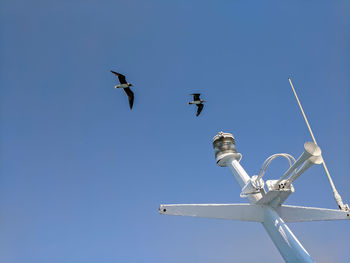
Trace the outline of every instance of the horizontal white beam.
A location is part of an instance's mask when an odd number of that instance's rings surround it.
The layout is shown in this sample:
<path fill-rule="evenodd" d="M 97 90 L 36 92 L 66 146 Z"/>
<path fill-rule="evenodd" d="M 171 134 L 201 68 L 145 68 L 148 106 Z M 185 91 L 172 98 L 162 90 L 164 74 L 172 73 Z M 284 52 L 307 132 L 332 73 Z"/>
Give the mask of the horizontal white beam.
<path fill-rule="evenodd" d="M 188 216 L 195 217 L 212 218 L 234 220 L 256 222 L 264 222 L 264 213 L 265 205 L 237 204 L 166 204 L 164 205 L 160 205 L 159 209 L 159 213 L 167 215 Z M 350 212 L 346 211 L 322 208 L 308 207 L 283 205 L 275 208 L 276 211 L 283 220 L 285 222 L 300 222 L 313 221 L 336 220 L 350 220 Z"/>
<path fill-rule="evenodd" d="M 167 215 L 187 216 L 198 217 L 211 218 L 224 219 L 245 221 L 258 222 L 262 222 L 264 217 L 263 206 L 259 205 L 241 204 L 170 204 L 166 205 L 160 205 L 159 209 L 159 213 Z"/>
<path fill-rule="evenodd" d="M 298 222 L 315 221 L 338 220 L 343 220 L 350 219 L 350 212 L 348 211 L 330 209 L 322 208 L 309 207 L 295 206 L 283 205 L 276 208 L 276 211 L 285 222 Z"/>

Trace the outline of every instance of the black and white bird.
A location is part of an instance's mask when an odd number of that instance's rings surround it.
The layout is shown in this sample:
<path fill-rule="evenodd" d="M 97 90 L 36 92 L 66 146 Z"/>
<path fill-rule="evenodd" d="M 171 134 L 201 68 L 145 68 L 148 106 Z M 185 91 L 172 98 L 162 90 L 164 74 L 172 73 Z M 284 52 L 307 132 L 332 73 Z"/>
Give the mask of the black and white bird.
<path fill-rule="evenodd" d="M 134 94 L 130 87 L 133 86 L 132 84 L 127 82 L 126 79 L 126 78 L 124 75 L 111 70 L 112 73 L 118 77 L 120 84 L 121 85 L 116 85 L 115 88 L 123 88 L 128 97 L 130 109 L 132 109 L 134 100 Z"/>
<path fill-rule="evenodd" d="M 205 102 L 205 100 L 200 99 L 200 93 L 193 93 L 195 94 L 191 94 L 189 95 L 193 95 L 193 101 L 192 101 L 187 104 L 194 104 L 198 107 L 197 110 L 196 116 L 198 117 L 202 110 L 204 106 L 203 102 Z"/>

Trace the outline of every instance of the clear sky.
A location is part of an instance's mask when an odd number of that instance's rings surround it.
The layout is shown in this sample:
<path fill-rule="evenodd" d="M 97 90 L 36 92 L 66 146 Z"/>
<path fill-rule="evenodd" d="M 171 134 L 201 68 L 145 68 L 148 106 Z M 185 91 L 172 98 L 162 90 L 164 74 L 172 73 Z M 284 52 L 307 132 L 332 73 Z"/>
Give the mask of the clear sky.
<path fill-rule="evenodd" d="M 62 0 L 58 1 L 30 0 L 0 0 L 0 83 L 1 126 L 0 165 L 0 262 L 13 263 L 87 263 L 100 262 L 201 263 L 256 262 L 281 262 L 282 258 L 260 224 L 209 219 L 163 216 L 156 211 L 160 203 L 238 203 L 247 201 L 239 197 L 240 190 L 227 168 L 217 167 L 212 148 L 212 138 L 219 130 L 235 134 L 238 149 L 243 154 L 242 165 L 251 176 L 258 172 L 264 160 L 273 153 L 286 152 L 298 157 L 303 150 L 303 143 L 311 139 L 287 80 L 291 76 L 335 183 L 345 202 L 350 202 L 350 88 L 350 5 L 348 1 L 264 1 L 162 1 Z M 290 228 L 317 262 L 347 262 L 350 239 L 350 221 L 345 221 L 288 224 Z M 312 168 L 294 183 L 296 192 L 287 200 L 286 204 L 336 208 L 328 181 L 320 165 Z M 117 82 L 110 69 L 126 74 L 128 81 L 134 84 L 135 101 L 133 110 L 129 110 L 127 98 L 123 91 L 114 89 Z M 187 104 L 193 92 L 200 92 L 207 102 L 201 115 L 195 118 L 195 106 Z M 272 162 L 265 179 L 277 179 L 287 167 L 287 162 L 283 159 Z"/>

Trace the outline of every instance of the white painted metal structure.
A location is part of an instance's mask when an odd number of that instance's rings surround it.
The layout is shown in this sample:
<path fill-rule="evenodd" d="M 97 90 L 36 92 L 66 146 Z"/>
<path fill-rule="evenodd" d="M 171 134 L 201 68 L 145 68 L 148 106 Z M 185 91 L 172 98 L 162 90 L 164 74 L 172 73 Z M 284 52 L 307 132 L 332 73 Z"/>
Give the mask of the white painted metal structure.
<path fill-rule="evenodd" d="M 320 208 L 296 206 L 283 205 L 283 203 L 294 190 L 292 183 L 295 180 L 310 167 L 314 164 L 322 164 L 321 150 L 316 143 L 308 142 L 304 144 L 304 152 L 290 167 L 279 180 L 272 180 L 266 181 L 266 187 L 261 175 L 250 177 L 240 164 L 241 154 L 236 151 L 235 141 L 232 134 L 221 132 L 215 136 L 213 142 L 217 164 L 220 166 L 227 166 L 242 189 L 241 196 L 247 198 L 250 203 L 240 204 L 166 204 L 160 205 L 159 210 L 160 214 L 225 219 L 257 222 L 261 222 L 275 245 L 286 262 L 314 262 L 311 257 L 291 231 L 286 224 L 286 222 L 299 222 L 323 220 L 341 220 L 350 219 L 350 213 L 348 209 L 338 210 Z"/>

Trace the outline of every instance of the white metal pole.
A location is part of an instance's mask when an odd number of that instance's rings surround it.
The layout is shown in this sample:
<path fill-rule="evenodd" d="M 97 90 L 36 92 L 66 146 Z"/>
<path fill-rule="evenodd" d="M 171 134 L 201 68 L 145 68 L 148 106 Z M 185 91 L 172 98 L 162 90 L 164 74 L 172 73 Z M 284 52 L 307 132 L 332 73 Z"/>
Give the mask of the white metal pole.
<path fill-rule="evenodd" d="M 246 172 L 242 166 L 240 165 L 239 161 L 234 158 L 230 158 L 227 162 L 226 160 L 226 165 L 229 169 L 238 183 L 241 188 L 241 189 L 249 182 L 250 178 L 250 177 Z M 250 202 L 251 203 L 255 203 L 262 198 L 262 194 L 260 193 L 256 193 L 258 194 L 251 194 L 247 196 L 247 197 Z"/>
<path fill-rule="evenodd" d="M 273 208 L 266 206 L 264 216 L 264 221 L 262 224 L 280 253 L 284 260 L 288 263 L 309 263 L 314 262 L 311 257 L 301 244 L 288 227 Z"/>
<path fill-rule="evenodd" d="M 308 253 L 287 226 L 275 210 L 269 205 L 263 205 L 264 212 L 263 225 L 275 245 L 284 259 L 288 263 L 309 263 L 314 262 Z M 241 188 L 251 179 L 239 162 L 241 158 L 241 154 L 237 153 L 237 152 L 233 135 L 221 132 L 214 137 L 214 141 L 213 143 L 218 165 L 223 166 L 227 166 L 230 170 Z M 248 195 L 248 200 L 252 205 L 262 198 L 262 193 L 256 194 Z"/>

